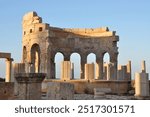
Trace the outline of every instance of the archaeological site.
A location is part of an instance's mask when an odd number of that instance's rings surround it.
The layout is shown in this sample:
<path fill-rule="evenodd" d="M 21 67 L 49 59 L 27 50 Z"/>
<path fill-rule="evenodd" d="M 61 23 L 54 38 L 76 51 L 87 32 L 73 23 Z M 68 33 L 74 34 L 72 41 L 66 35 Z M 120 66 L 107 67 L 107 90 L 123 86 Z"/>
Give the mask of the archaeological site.
<path fill-rule="evenodd" d="M 22 58 L 19 63 L 15 63 L 15 60 L 11 57 L 11 53 L 0 52 L 0 58 L 6 58 L 6 72 L 5 81 L 0 81 L 0 99 L 5 100 L 129 100 L 146 99 L 150 99 L 149 75 L 146 71 L 146 64 L 144 60 L 142 61 L 141 68 L 141 72 L 135 74 L 135 78 L 132 78 L 132 61 L 129 60 L 126 65 L 118 65 L 118 55 L 119 53 L 117 44 L 119 41 L 119 37 L 115 31 L 110 31 L 108 27 L 96 28 L 63 28 L 53 27 L 46 23 L 43 23 L 42 18 L 35 12 L 30 12 L 25 14 L 22 21 Z M 80 56 L 80 73 L 79 78 L 75 78 L 75 69 L 74 64 L 71 60 L 71 55 L 75 53 Z M 61 53 L 64 58 L 61 62 L 60 73 L 60 79 L 56 78 L 56 68 L 55 57 L 57 53 Z M 96 63 L 87 63 L 87 56 L 93 52 L 96 56 Z M 104 62 L 104 56 L 107 52 L 110 58 L 109 62 Z"/>

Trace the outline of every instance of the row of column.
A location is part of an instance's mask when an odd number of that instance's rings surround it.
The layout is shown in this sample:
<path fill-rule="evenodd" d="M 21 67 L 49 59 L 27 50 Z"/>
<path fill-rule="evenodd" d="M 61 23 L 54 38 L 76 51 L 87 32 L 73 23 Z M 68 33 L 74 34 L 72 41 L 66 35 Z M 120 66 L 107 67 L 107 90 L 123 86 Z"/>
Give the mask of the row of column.
<path fill-rule="evenodd" d="M 103 64 L 104 66 L 103 61 L 103 56 L 101 57 L 97 57 L 96 60 L 96 79 L 103 79 L 104 76 L 103 71 Z M 111 70 L 112 77 L 111 75 L 111 80 L 117 80 L 117 55 L 114 55 L 111 59 L 110 57 L 110 62 L 113 63 L 113 66 Z M 49 75 L 51 76 L 47 76 L 51 79 L 55 79 L 55 64 L 53 59 L 50 59 L 50 66 L 46 68 L 48 68 L 47 72 L 48 71 L 50 71 Z M 85 77 L 85 71 L 84 67 L 86 63 L 87 64 L 86 58 L 85 56 L 81 56 L 81 68 L 80 79 L 84 79 Z M 70 61 L 70 57 L 68 56 L 64 56 L 64 61 Z"/>
<path fill-rule="evenodd" d="M 97 64 L 91 63 L 93 64 L 87 64 L 83 65 L 84 73 L 82 70 L 81 76 L 83 73 L 84 77 L 83 79 L 90 80 L 95 79 L 99 79 L 100 81 L 99 76 L 99 68 L 98 64 Z M 61 64 L 61 79 L 64 80 L 70 80 L 74 78 L 74 64 L 69 61 L 63 61 Z M 109 64 L 111 63 L 107 64 L 105 62 L 104 67 L 105 72 L 104 70 L 102 75 L 101 75 L 102 77 L 104 73 L 105 74 L 105 76 L 101 79 L 106 80 L 115 80 L 113 79 L 114 77 L 114 64 Z"/>

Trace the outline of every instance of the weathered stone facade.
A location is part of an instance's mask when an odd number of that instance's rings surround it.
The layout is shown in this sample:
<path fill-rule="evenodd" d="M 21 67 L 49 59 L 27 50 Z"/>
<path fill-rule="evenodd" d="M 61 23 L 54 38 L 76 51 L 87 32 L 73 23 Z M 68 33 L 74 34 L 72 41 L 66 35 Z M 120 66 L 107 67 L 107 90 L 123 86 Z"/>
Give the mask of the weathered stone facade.
<path fill-rule="evenodd" d="M 36 12 L 31 12 L 26 14 L 23 18 L 23 23 L 22 21 L 23 29 L 23 38 L 22 42 L 23 46 L 23 55 L 22 60 L 23 62 L 28 64 L 32 64 L 30 72 L 39 72 L 46 73 L 47 75 L 47 79 L 54 79 L 55 77 L 55 66 L 54 59 L 57 52 L 61 52 L 64 56 L 64 61 L 70 61 L 70 55 L 75 52 L 81 55 L 81 72 L 80 79 L 84 79 L 84 66 L 87 62 L 86 60 L 88 54 L 93 53 L 96 55 L 97 71 L 97 79 L 104 79 L 103 74 L 103 57 L 105 53 L 109 53 L 110 57 L 110 62 L 113 63 L 113 68 L 111 72 L 113 72 L 110 78 L 112 80 L 116 80 L 117 78 L 117 72 L 118 52 L 117 41 L 119 41 L 119 36 L 116 35 L 114 30 L 112 32 L 106 27 L 102 28 L 78 29 L 67 29 L 52 27 L 45 23 L 42 23 L 42 18 L 38 16 Z"/>

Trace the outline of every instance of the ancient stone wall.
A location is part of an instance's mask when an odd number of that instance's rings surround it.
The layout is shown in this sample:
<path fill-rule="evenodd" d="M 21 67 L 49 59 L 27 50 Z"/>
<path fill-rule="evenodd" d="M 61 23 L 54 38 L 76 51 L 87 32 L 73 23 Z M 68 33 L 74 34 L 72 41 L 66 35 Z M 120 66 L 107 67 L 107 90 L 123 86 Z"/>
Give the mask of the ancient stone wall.
<path fill-rule="evenodd" d="M 62 53 L 64 57 L 64 61 L 70 61 L 70 57 L 72 53 L 76 52 L 77 53 L 81 56 L 81 73 L 80 78 L 84 80 L 84 66 L 87 62 L 86 59 L 88 55 L 88 54 L 93 53 L 96 55 L 96 59 L 98 71 L 96 77 L 99 79 L 103 79 L 103 57 L 105 53 L 109 53 L 110 57 L 110 62 L 114 64 L 112 71 L 113 72 L 114 72 L 111 80 L 113 80 L 117 79 L 117 66 L 118 52 L 117 41 L 119 41 L 119 36 L 115 35 L 115 31 L 109 31 L 108 27 L 100 28 L 93 28 L 85 29 L 87 28 L 81 29 L 82 28 L 76 29 L 71 29 L 65 28 L 67 29 L 53 27 L 48 24 L 44 23 L 42 23 L 42 18 L 38 16 L 36 12 L 31 12 L 26 14 L 23 18 L 23 42 L 22 40 L 23 48 L 23 54 L 22 61 L 25 63 L 32 63 L 33 67 L 32 72 L 38 72 L 47 73 L 47 79 L 51 79 L 55 78 L 55 66 L 54 59 L 57 52 L 58 52 Z"/>
<path fill-rule="evenodd" d="M 74 86 L 75 93 L 86 94 L 93 94 L 94 92 L 94 88 L 110 88 L 112 92 L 110 93 L 115 94 L 126 94 L 131 86 L 131 82 L 129 81 L 113 81 L 115 80 L 111 81 L 91 81 L 91 82 L 83 80 L 69 80 L 71 81 L 66 81 L 66 83 L 70 83 L 75 85 Z M 44 86 L 46 86 L 47 83 L 50 82 L 63 82 L 60 80 L 46 80 L 43 82 L 43 86 L 44 84 L 42 91 L 45 92 L 46 92 L 46 90 Z"/>
<path fill-rule="evenodd" d="M 0 100 L 4 100 L 13 99 L 15 98 L 14 93 L 14 83 L 9 83 L 11 82 L 8 83 L 4 82 L 0 82 Z"/>

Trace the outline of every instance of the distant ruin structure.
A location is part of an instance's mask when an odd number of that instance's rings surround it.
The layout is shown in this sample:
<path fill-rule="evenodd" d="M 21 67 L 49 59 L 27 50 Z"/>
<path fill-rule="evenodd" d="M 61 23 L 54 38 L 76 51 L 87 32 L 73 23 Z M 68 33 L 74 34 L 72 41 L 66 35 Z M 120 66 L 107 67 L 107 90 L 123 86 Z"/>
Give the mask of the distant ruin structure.
<path fill-rule="evenodd" d="M 149 98 L 150 93 L 149 80 L 149 75 L 146 71 L 145 61 L 142 62 L 142 72 L 135 75 L 135 80 L 132 80 L 131 75 L 132 77 L 131 61 L 124 65 L 118 65 L 118 49 L 117 42 L 119 41 L 119 37 L 115 31 L 109 31 L 108 27 L 98 28 L 63 28 L 53 27 L 46 23 L 42 23 L 42 18 L 35 12 L 30 12 L 24 15 L 22 23 L 23 32 L 22 41 L 22 59 L 20 63 L 12 63 L 13 60 L 10 53 L 4 53 L 0 52 L 0 58 L 6 58 L 6 82 L 10 83 L 0 82 L 0 99 L 23 99 L 32 100 L 47 99 L 49 100 L 60 99 L 64 100 L 81 99 L 84 97 L 89 94 L 94 99 L 139 99 L 137 97 L 144 97 Z M 57 53 L 61 53 L 64 58 L 61 62 L 60 71 L 60 79 L 56 79 L 56 67 L 55 58 Z M 75 64 L 71 60 L 71 55 L 75 53 L 80 56 L 80 63 L 79 68 L 75 68 Z M 96 58 L 95 62 L 89 63 L 87 61 L 87 57 L 91 54 L 95 54 Z M 108 54 L 110 58 L 108 62 L 104 62 L 104 54 Z M 78 78 L 75 77 L 75 70 L 77 69 L 81 72 Z M 121 95 L 125 95 L 127 97 L 121 97 Z M 82 93 L 82 98 L 80 97 Z"/>
<path fill-rule="evenodd" d="M 48 24 L 42 22 L 42 18 L 38 16 L 36 12 L 28 12 L 23 18 L 22 27 L 23 25 L 23 37 L 22 41 L 23 47 L 23 51 L 22 62 L 28 64 L 32 64 L 30 71 L 31 72 L 35 72 L 35 73 L 39 72 L 46 73 L 47 75 L 47 79 L 55 79 L 55 66 L 54 59 L 57 52 L 58 52 L 62 53 L 64 57 L 64 61 L 70 61 L 70 57 L 72 53 L 77 53 L 80 55 L 81 59 L 81 70 L 80 79 L 84 79 L 85 77 L 85 71 L 84 67 L 87 62 L 87 56 L 91 53 L 95 53 L 96 57 L 97 70 L 94 70 L 97 72 L 96 79 L 102 80 L 104 79 L 103 70 L 103 64 L 104 66 L 103 58 L 105 53 L 108 53 L 110 57 L 110 61 L 113 65 L 111 69 L 111 73 L 110 80 L 117 80 L 117 75 L 118 51 L 117 43 L 119 40 L 119 36 L 116 35 L 115 31 L 109 31 L 108 27 L 98 28 L 91 28 L 87 29 L 87 28 L 83 29 L 79 28 L 80 29 L 60 28 L 52 27 Z"/>

